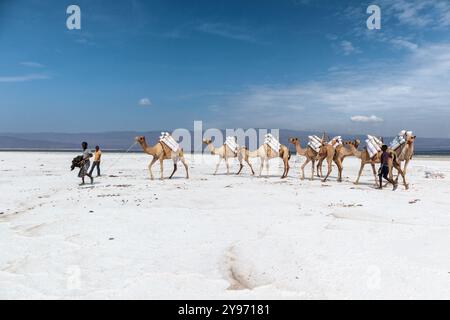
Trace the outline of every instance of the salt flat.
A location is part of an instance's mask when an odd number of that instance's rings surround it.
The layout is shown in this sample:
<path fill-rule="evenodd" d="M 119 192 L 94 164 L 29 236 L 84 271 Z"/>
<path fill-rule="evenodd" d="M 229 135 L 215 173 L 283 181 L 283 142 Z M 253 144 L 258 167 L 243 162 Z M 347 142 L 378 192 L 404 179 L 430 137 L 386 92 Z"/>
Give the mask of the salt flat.
<path fill-rule="evenodd" d="M 96 180 L 94 185 L 78 186 L 77 172 L 68 170 L 74 154 L 53 153 L 1 152 L 0 160 L 0 299 L 26 298 L 91 299 L 97 298 L 178 299 L 245 299 L 282 298 L 286 299 L 349 298 L 425 298 L 450 299 L 450 162 L 446 159 L 417 157 L 413 160 L 408 175 L 410 190 L 400 185 L 397 191 L 374 189 L 370 166 L 367 166 L 359 186 L 352 185 L 360 165 L 356 158 L 347 158 L 344 163 L 344 182 L 336 183 L 336 167 L 329 182 L 299 180 L 300 157 L 292 156 L 289 179 L 279 180 L 282 170 L 281 161 L 273 160 L 269 177 L 251 177 L 247 167 L 241 176 L 226 176 L 224 166 L 216 177 L 212 175 L 217 158 L 209 155 L 188 156 L 192 179 L 184 180 L 184 169 L 181 165 L 174 180 L 150 181 L 147 168 L 150 157 L 143 154 L 104 154 L 103 170 L 104 176 Z M 165 176 L 170 174 L 172 165 L 168 160 L 165 165 Z M 443 174 L 444 178 L 427 177 L 426 172 Z M 155 176 L 159 178 L 159 164 L 154 165 Z M 238 170 L 234 162 L 233 173 Z"/>

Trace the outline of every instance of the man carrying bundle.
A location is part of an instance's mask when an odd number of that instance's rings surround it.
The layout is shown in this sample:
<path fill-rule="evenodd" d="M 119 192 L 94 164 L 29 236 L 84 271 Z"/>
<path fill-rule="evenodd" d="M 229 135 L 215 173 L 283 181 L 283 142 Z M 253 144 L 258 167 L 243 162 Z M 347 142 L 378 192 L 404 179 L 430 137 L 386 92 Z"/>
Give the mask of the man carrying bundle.
<path fill-rule="evenodd" d="M 393 160 L 391 154 L 387 151 L 388 149 L 387 145 L 382 145 L 381 150 L 382 150 L 381 161 L 380 160 L 381 164 L 378 175 L 379 177 L 379 185 L 378 189 L 382 189 L 383 184 L 382 183 L 383 178 L 392 184 L 393 184 L 393 191 L 397 190 L 398 185 L 397 183 L 389 178 L 389 162 Z"/>
<path fill-rule="evenodd" d="M 90 178 L 91 184 L 93 184 L 94 180 L 92 176 L 88 172 L 90 165 L 90 159 L 92 156 L 88 149 L 88 143 L 86 142 L 82 142 L 82 148 L 83 150 L 82 159 L 80 162 L 80 170 L 78 175 L 82 180 L 81 186 L 85 184 L 85 180 L 84 177 L 87 176 Z"/>

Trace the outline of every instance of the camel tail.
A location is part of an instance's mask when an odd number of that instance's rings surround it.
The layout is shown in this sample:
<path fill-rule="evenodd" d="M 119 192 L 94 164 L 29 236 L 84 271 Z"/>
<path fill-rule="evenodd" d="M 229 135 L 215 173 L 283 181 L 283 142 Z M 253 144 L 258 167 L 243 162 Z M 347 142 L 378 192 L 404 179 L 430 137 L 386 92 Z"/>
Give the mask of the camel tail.
<path fill-rule="evenodd" d="M 292 159 L 291 158 L 291 154 L 292 155 L 290 150 L 288 150 L 288 160 Z"/>

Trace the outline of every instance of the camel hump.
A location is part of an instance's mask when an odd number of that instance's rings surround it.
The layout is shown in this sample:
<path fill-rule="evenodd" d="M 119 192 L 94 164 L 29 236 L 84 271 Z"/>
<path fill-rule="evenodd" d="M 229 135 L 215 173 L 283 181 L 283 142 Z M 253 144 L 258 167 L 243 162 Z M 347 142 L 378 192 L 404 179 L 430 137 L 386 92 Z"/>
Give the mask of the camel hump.
<path fill-rule="evenodd" d="M 160 143 L 161 147 L 162 146 L 164 156 L 169 157 L 172 153 L 172 151 L 169 146 L 168 147 L 165 143 L 161 142 Z"/>

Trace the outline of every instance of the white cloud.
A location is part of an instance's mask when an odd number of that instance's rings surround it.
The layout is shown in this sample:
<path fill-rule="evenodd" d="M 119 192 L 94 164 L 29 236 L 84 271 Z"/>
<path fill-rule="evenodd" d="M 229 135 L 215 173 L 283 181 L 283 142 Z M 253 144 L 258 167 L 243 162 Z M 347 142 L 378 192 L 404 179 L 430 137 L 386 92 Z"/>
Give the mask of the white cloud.
<path fill-rule="evenodd" d="M 259 44 L 266 44 L 266 43 L 257 39 L 253 32 L 244 27 L 240 26 L 229 25 L 221 23 L 204 23 L 196 27 L 197 30 L 201 32 L 210 34 L 230 39 Z"/>
<path fill-rule="evenodd" d="M 151 106 L 152 104 L 150 100 L 151 99 L 145 98 L 143 98 L 139 100 L 138 104 L 141 106 Z"/>
<path fill-rule="evenodd" d="M 413 51 L 414 50 L 418 49 L 419 46 L 417 44 L 405 39 L 401 38 L 395 38 L 390 40 L 390 44 L 391 42 L 395 47 L 400 48 L 405 48 Z"/>
<path fill-rule="evenodd" d="M 378 63 L 374 62 L 359 66 L 350 65 L 346 68 L 334 68 L 316 81 L 311 81 L 290 85 L 285 84 L 248 87 L 240 92 L 221 96 L 216 118 L 234 126 L 253 127 L 305 128 L 350 131 L 364 130 L 362 124 L 349 120 L 353 115 L 375 115 L 383 120 L 383 129 L 393 134 L 402 126 L 412 128 L 420 134 L 430 136 L 450 136 L 450 131 L 445 124 L 450 117 L 450 92 L 449 88 L 450 78 L 450 43 L 441 44 L 423 45 L 410 52 L 400 61 Z"/>
<path fill-rule="evenodd" d="M 27 74 L 29 75 L 13 76 L 0 76 L 0 82 L 9 83 L 19 82 L 23 82 L 37 80 L 41 80 L 50 79 L 50 77 L 46 75 L 40 74 Z"/>
<path fill-rule="evenodd" d="M 433 27 L 437 27 L 441 28 L 450 26 L 450 3 L 446 0 L 432 0 L 434 1 L 426 0 L 402 0 L 390 1 L 384 0 L 381 4 L 382 8 L 386 8 L 386 14 L 394 16 L 400 24 L 418 28 Z"/>
<path fill-rule="evenodd" d="M 350 117 L 351 121 L 355 122 L 372 123 L 383 122 L 383 119 L 374 115 L 368 116 L 367 116 L 358 115 Z"/>
<path fill-rule="evenodd" d="M 35 68 L 40 68 L 44 67 L 44 65 L 36 62 L 28 61 L 23 62 L 19 63 L 23 66 Z"/>
<path fill-rule="evenodd" d="M 359 53 L 360 51 L 358 48 L 354 47 L 354 46 L 350 41 L 344 40 L 340 42 L 340 45 L 342 50 L 345 55 L 349 55 L 353 53 Z"/>

